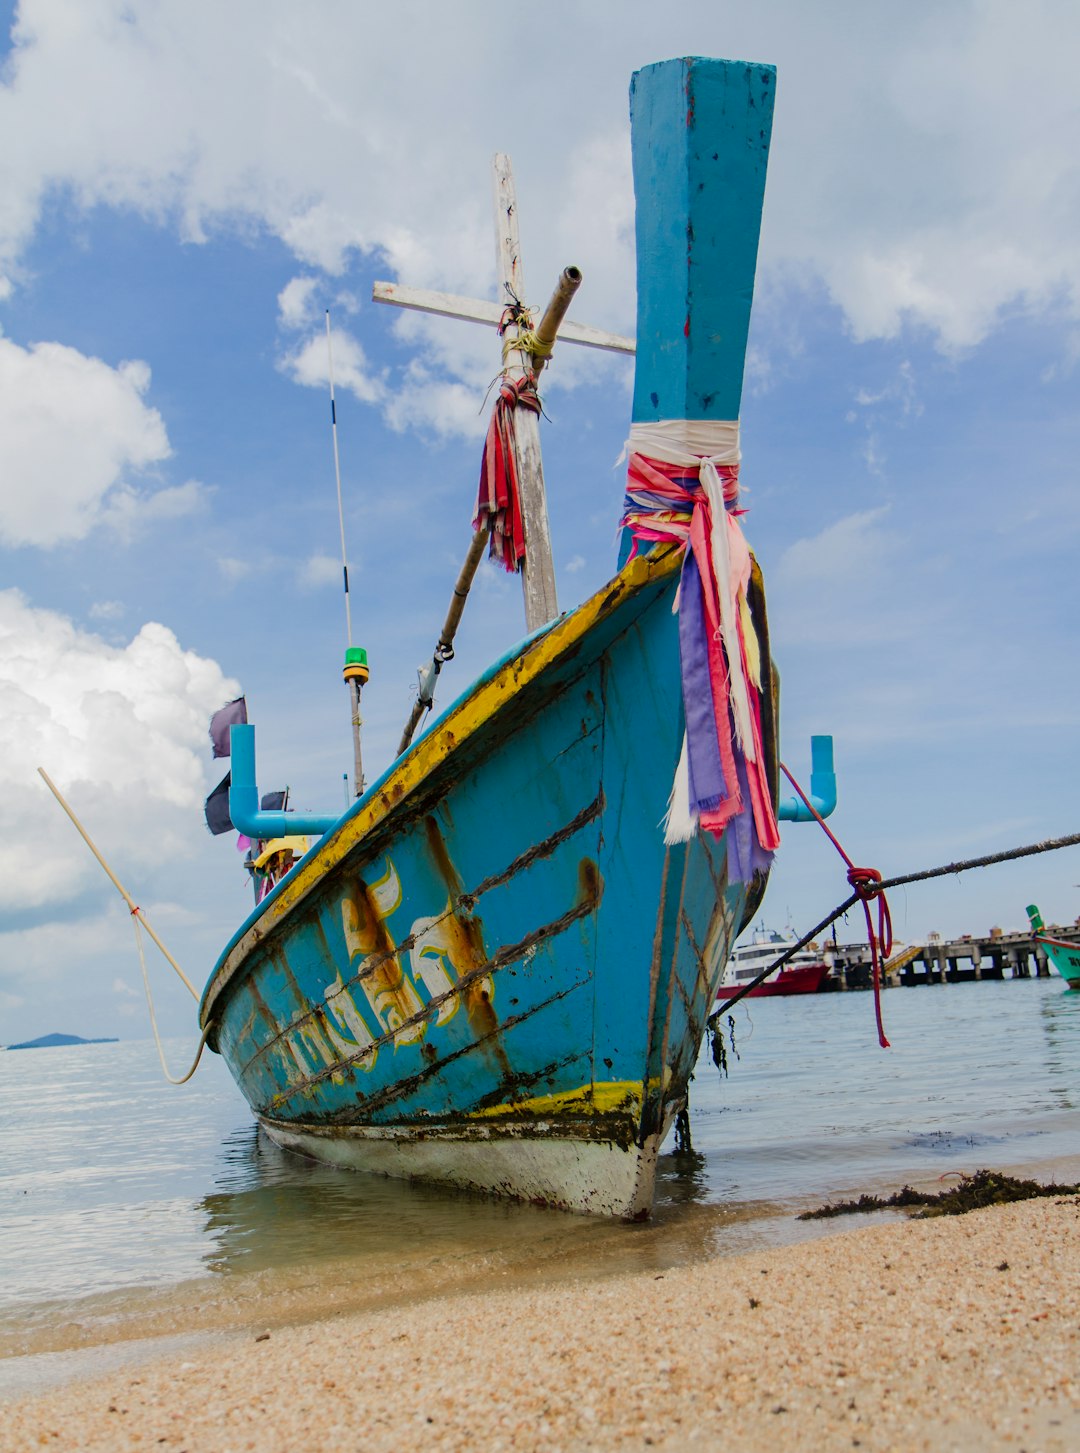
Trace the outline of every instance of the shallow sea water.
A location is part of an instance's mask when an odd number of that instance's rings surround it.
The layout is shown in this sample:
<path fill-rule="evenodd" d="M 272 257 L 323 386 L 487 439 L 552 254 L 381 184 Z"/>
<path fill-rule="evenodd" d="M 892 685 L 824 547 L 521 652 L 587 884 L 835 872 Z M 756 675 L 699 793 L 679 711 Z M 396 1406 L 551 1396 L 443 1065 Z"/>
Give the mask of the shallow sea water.
<path fill-rule="evenodd" d="M 208 1054 L 192 1083 L 177 1089 L 163 1082 L 151 1041 L 0 1053 L 0 1360 L 0 1395 L 81 1371 L 86 1352 L 138 1339 L 221 1334 L 439 1294 L 666 1267 L 837 1231 L 867 1219 L 803 1223 L 796 1213 L 826 1200 L 913 1184 L 934 1187 L 941 1177 L 986 1166 L 1065 1181 L 1080 1181 L 1080 998 L 1057 978 L 893 989 L 882 1000 L 891 1050 L 877 1048 L 871 996 L 854 993 L 750 1001 L 737 1008 L 726 1079 L 703 1052 L 691 1090 L 692 1153 L 662 1155 L 654 1218 L 634 1227 L 327 1169 L 279 1150 L 261 1136 L 219 1059 Z M 166 1045 L 174 1064 L 186 1059 L 189 1044 Z"/>

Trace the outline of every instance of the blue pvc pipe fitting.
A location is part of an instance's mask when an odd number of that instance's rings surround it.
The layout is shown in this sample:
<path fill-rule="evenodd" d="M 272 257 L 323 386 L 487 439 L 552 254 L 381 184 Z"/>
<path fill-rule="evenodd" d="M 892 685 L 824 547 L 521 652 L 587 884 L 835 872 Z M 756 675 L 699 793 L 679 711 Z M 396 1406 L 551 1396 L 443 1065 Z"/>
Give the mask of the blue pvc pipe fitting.
<path fill-rule="evenodd" d="M 234 829 L 250 837 L 265 840 L 277 837 L 304 834 L 324 835 L 339 821 L 339 817 L 291 812 L 261 810 L 255 770 L 255 730 L 253 725 L 232 725 L 230 733 L 231 775 L 229 795 L 229 813 Z"/>
<path fill-rule="evenodd" d="M 837 802 L 837 784 L 834 770 L 833 749 L 833 739 L 831 735 L 811 736 L 811 776 L 808 796 L 822 818 L 828 818 L 835 809 Z M 789 797 L 781 800 L 777 812 L 778 819 L 784 821 L 814 821 L 813 815 L 798 797 Z"/>

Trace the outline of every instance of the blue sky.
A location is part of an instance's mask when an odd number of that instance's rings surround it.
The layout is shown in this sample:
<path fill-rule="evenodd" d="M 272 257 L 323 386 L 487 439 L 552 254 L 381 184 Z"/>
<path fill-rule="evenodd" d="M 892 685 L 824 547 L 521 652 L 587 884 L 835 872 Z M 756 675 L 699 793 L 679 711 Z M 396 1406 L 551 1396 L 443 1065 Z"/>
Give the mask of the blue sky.
<path fill-rule="evenodd" d="M 332 309 L 355 636 L 372 658 L 363 737 L 369 777 L 389 761 L 466 545 L 497 343 L 491 331 L 371 305 L 374 278 L 494 297 L 490 154 L 508 150 L 516 167 L 529 302 L 542 303 L 567 262 L 585 273 L 574 316 L 628 334 L 634 317 L 627 85 L 636 66 L 681 53 L 741 56 L 778 65 L 777 106 L 742 423 L 748 535 L 764 567 L 783 694 L 783 755 L 805 772 L 810 732 L 834 733 L 841 791 L 834 824 L 853 858 L 892 873 L 1077 830 L 1080 703 L 1072 665 L 1077 597 L 1080 309 L 1080 120 L 1075 99 L 1080 12 L 1052 3 L 1008 4 L 730 4 L 552 3 L 534 17 L 476 0 L 446 7 L 364 5 L 30 0 L 0 15 L 0 775 L 6 799 L 0 857 L 0 1043 L 56 1029 L 92 1034 L 146 1032 L 128 915 L 33 774 L 39 762 L 57 779 L 191 977 L 200 983 L 249 901 L 232 841 L 205 835 L 200 803 L 221 774 L 205 743 L 208 712 L 242 687 L 258 727 L 261 786 L 291 785 L 296 805 L 336 808 L 351 761 L 341 663 L 344 637 L 322 312 Z M 561 605 L 572 605 L 611 573 L 629 407 L 630 365 L 563 346 L 546 382 L 543 438 Z M 1029 900 L 1062 923 L 1080 915 L 1080 857 L 1073 851 L 896 895 L 893 912 L 902 935 L 1020 926 Z M 837 860 L 816 828 L 789 826 L 766 903 L 766 922 L 805 928 L 846 892 Z M 522 632 L 518 584 L 484 568 L 442 689 L 444 702 Z M 180 1032 L 194 1021 L 183 992 L 162 985 L 165 1025 Z"/>

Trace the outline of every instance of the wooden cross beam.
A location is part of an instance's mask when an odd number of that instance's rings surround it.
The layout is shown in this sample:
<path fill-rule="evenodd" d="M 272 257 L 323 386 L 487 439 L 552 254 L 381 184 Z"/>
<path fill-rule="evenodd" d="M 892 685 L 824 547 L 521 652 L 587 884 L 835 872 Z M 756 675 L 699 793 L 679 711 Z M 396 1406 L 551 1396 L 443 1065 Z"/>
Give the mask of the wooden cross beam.
<path fill-rule="evenodd" d="M 372 300 L 497 327 L 502 323 L 507 304 L 525 300 L 515 189 L 509 156 L 499 153 L 494 158 L 497 271 L 502 302 L 491 302 L 375 281 Z M 539 417 L 529 409 L 518 408 L 515 421 L 517 461 L 526 552 L 521 573 L 527 630 L 534 630 L 559 615 L 539 435 Z M 635 353 L 633 340 L 583 325 L 563 321 L 558 336 L 567 342 L 628 354 Z M 518 380 L 528 371 L 536 372 L 536 364 L 526 353 L 508 347 L 502 373 Z M 508 327 L 505 336 L 511 344 L 518 332 Z"/>
<path fill-rule="evenodd" d="M 374 301 L 451 318 L 472 321 L 495 328 L 501 324 L 505 309 L 503 304 L 434 290 L 419 289 L 392 282 L 374 281 L 372 296 Z M 633 356 L 637 348 L 633 339 L 566 319 L 559 328 L 559 341 Z"/>

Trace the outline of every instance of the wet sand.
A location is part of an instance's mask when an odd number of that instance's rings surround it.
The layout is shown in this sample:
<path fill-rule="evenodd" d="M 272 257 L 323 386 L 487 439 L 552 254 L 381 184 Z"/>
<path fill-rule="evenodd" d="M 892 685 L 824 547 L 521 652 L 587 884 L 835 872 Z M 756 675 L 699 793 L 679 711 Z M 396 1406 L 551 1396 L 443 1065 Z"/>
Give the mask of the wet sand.
<path fill-rule="evenodd" d="M 964 1217 L 874 1225 L 795 1245 L 603 1280 L 470 1293 L 292 1325 L 152 1346 L 153 1357 L 34 1397 L 0 1402 L 0 1451 L 47 1447 L 93 1450 L 186 1449 L 191 1453 L 278 1453 L 314 1445 L 338 1449 L 551 1449 L 668 1448 L 938 1450 L 1007 1449 L 1057 1453 L 1080 1446 L 1080 1197 L 1061 1197 L 980 1211 Z M 198 1321 L 175 1332 L 198 1333 Z"/>

